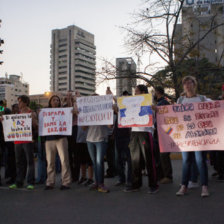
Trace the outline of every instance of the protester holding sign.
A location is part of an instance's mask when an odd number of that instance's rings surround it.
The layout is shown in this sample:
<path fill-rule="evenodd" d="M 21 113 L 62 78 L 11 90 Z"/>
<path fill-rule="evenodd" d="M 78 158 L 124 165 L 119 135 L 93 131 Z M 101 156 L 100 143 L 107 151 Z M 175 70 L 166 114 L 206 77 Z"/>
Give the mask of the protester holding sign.
<path fill-rule="evenodd" d="M 34 147 L 32 141 L 16 141 L 14 142 L 15 146 L 16 167 L 17 172 L 16 183 L 12 185 L 9 186 L 9 188 L 14 189 L 19 188 L 23 186 L 24 179 L 24 175 L 26 172 L 26 164 L 24 164 L 24 161 L 23 154 L 25 154 L 27 163 L 27 182 L 28 184 L 27 189 L 32 190 L 34 189 L 35 178 L 34 161 Z M 31 113 L 32 121 L 32 127 L 33 129 L 37 129 L 38 125 L 37 118 L 36 114 L 32 112 L 33 111 L 29 108 L 30 100 L 28 96 L 23 95 L 19 97 L 18 98 L 19 113 L 22 114 Z"/>
<path fill-rule="evenodd" d="M 201 197 L 205 197 L 209 196 L 208 187 L 208 170 L 206 162 L 206 152 L 202 151 L 195 151 L 193 152 L 182 152 L 183 165 L 182 172 L 182 184 L 180 189 L 176 194 L 177 196 L 181 196 L 186 194 L 187 193 L 188 183 L 190 178 L 191 166 L 191 160 L 192 156 L 195 156 L 195 158 L 199 172 L 200 176 L 200 180 L 202 187 Z M 201 95 L 197 95 L 197 82 L 195 78 L 191 76 L 187 76 L 183 78 L 182 83 L 184 91 L 183 96 L 179 97 L 177 101 L 178 104 L 184 104 L 198 102 L 207 101 L 206 97 Z"/>
<path fill-rule="evenodd" d="M 110 124 L 111 121 L 103 116 L 101 120 L 95 119 L 91 121 L 88 119 L 83 122 L 83 118 L 87 115 L 83 116 L 80 110 L 87 113 L 90 112 L 94 114 L 89 116 L 96 116 L 105 114 L 110 117 L 113 115 L 112 107 L 113 101 L 112 102 L 113 97 L 109 95 L 108 96 L 96 97 L 99 95 L 95 94 L 90 97 L 83 97 L 78 99 L 84 102 L 89 102 L 88 106 L 84 104 L 81 108 L 82 102 L 78 102 L 79 114 L 78 121 L 80 125 L 85 123 L 90 125 L 82 128 L 87 129 L 87 138 L 86 138 L 88 149 L 91 159 L 93 163 L 95 178 L 95 183 L 91 185 L 90 190 L 98 190 L 99 192 L 108 193 L 109 191 L 104 184 L 104 157 L 106 153 L 107 144 L 108 138 L 108 126 L 104 124 Z M 102 99 L 101 102 L 104 101 L 101 106 L 99 99 Z M 106 108 L 106 114 L 104 111 Z M 97 113 L 99 109 L 100 113 Z M 86 110 L 89 106 L 88 111 Z"/>
<path fill-rule="evenodd" d="M 55 182 L 55 164 L 56 156 L 57 152 L 60 158 L 62 169 L 62 179 L 62 184 L 60 188 L 61 190 L 65 190 L 70 189 L 71 177 L 69 164 L 68 149 L 68 144 L 67 137 L 62 135 L 47 135 L 45 145 L 46 149 L 47 169 L 47 177 L 45 190 L 51 190 L 54 188 Z M 54 95 L 50 98 L 48 107 L 51 108 L 60 108 L 61 106 L 61 102 L 60 98 L 56 95 Z"/>
<path fill-rule="evenodd" d="M 142 169 L 144 162 L 147 170 L 148 176 L 148 181 L 149 189 L 148 193 L 153 194 L 157 193 L 159 188 L 158 189 L 157 180 L 157 175 L 153 145 L 153 140 L 152 136 L 153 128 L 151 127 L 145 126 L 147 127 L 133 127 L 132 129 L 130 143 L 129 145 L 131 154 L 132 166 L 132 185 L 126 188 L 124 192 L 129 192 L 138 191 L 142 185 Z M 138 85 L 135 90 L 135 95 L 147 94 L 148 92 L 147 86 L 143 85 Z"/>

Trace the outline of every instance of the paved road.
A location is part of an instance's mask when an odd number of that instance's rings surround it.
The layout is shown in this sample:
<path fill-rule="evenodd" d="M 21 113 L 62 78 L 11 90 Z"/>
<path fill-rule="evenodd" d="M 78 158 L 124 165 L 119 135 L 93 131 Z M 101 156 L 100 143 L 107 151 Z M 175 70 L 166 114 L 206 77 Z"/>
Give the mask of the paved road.
<path fill-rule="evenodd" d="M 67 191 L 61 191 L 57 188 L 52 191 L 44 191 L 42 186 L 38 187 L 34 192 L 24 191 L 19 191 L 4 189 L 0 188 L 0 224 L 41 224 L 45 223 L 50 224 L 77 224 L 81 223 L 102 224 L 118 223 L 125 224 L 152 224 L 156 223 L 163 224 L 186 224 L 224 224 L 224 183 L 218 183 L 210 178 L 210 188 L 211 196 L 208 198 L 200 198 L 200 189 L 191 190 L 187 196 L 181 197 L 176 197 L 175 193 L 179 187 L 181 170 L 181 161 L 175 160 L 173 164 L 175 180 L 173 184 L 160 186 L 160 192 L 156 195 L 151 195 L 147 194 L 146 178 L 144 181 L 144 185 L 140 192 L 130 193 L 126 193 L 122 192 L 122 188 L 118 188 L 113 186 L 115 179 L 107 179 L 106 183 L 110 188 L 111 192 L 106 194 L 95 192 L 90 192 L 87 188 L 73 184 L 71 190 Z"/>

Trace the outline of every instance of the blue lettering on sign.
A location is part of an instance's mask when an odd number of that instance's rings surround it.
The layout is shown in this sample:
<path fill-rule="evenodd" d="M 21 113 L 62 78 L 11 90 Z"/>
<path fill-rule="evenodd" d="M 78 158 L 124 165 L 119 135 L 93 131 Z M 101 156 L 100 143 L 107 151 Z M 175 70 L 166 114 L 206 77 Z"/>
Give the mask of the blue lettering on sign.
<path fill-rule="evenodd" d="M 186 0 L 185 3 L 187 5 L 191 6 L 196 5 L 211 4 L 219 4 L 224 3 L 224 0 Z"/>
<path fill-rule="evenodd" d="M 185 104 L 177 105 L 173 105 L 173 111 L 176 112 L 183 112 L 190 111 L 194 111 L 194 106 L 191 102 L 190 104 Z"/>
<path fill-rule="evenodd" d="M 194 0 L 186 0 L 186 4 L 189 5 L 193 5 L 194 4 Z"/>

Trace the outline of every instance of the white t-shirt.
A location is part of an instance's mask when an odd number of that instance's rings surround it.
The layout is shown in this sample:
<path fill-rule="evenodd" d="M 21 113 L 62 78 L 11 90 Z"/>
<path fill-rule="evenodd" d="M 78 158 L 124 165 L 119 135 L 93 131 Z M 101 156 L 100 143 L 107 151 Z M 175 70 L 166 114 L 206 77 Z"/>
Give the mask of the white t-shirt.
<path fill-rule="evenodd" d="M 89 126 L 88 129 L 87 133 L 87 137 L 86 141 L 89 142 L 98 142 L 107 141 L 108 137 L 108 132 L 109 128 L 105 125 L 101 125 L 103 126 Z"/>
<path fill-rule="evenodd" d="M 211 99 L 209 99 L 204 96 L 201 96 L 200 95 L 193 97 L 189 98 L 185 96 L 178 98 L 177 102 L 178 104 L 181 98 L 181 104 L 184 104 L 198 102 L 207 101 L 211 101 Z"/>

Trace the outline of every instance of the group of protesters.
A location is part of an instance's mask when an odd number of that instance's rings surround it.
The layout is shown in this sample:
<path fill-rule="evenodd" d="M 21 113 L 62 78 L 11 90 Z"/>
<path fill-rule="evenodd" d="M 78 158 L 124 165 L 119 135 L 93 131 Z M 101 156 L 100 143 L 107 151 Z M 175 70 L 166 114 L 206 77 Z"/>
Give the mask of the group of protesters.
<path fill-rule="evenodd" d="M 27 189 L 33 190 L 35 185 L 40 184 L 45 184 L 45 190 L 53 190 L 55 186 L 56 173 L 61 173 L 61 190 L 68 190 L 73 182 L 90 188 L 88 189 L 105 193 L 109 192 L 109 188 L 104 183 L 104 178 L 117 178 L 114 186 L 124 186 L 124 192 L 130 192 L 139 191 L 142 186 L 142 176 L 146 175 L 148 179 L 148 193 L 153 194 L 159 192 L 159 184 L 169 184 L 173 182 L 173 173 L 170 152 L 160 153 L 160 149 L 158 137 L 156 118 L 152 127 L 144 127 L 118 128 L 118 107 L 116 103 L 116 97 L 114 97 L 114 121 L 113 125 L 96 125 L 85 127 L 77 125 L 78 110 L 76 100 L 80 95 L 77 91 L 75 97 L 69 91 L 64 100 L 61 100 L 59 96 L 53 95 L 49 101 L 48 108 L 73 107 L 72 135 L 68 136 L 58 135 L 38 136 L 38 115 L 39 111 L 33 111 L 29 108 L 30 102 L 29 97 L 24 95 L 18 97 L 18 104 L 14 104 L 10 110 L 2 105 L 1 115 L 11 114 L 18 114 L 31 113 L 32 119 L 32 125 L 33 141 L 24 141 L 6 142 L 4 138 L 2 122 L 0 122 L 0 134 L 1 166 L 5 165 L 5 183 L 8 184 L 10 189 L 22 188 L 26 179 L 27 185 Z M 190 152 L 182 152 L 182 161 L 183 161 L 181 186 L 175 195 L 180 196 L 187 194 L 189 188 L 199 187 L 198 176 L 200 177 L 201 193 L 202 197 L 209 197 L 208 182 L 207 151 L 192 151 Z M 208 101 L 211 100 L 197 93 L 197 80 L 192 76 L 187 76 L 182 79 L 183 93 L 178 99 L 176 103 L 181 104 Z M 217 176 L 217 181 L 224 181 L 224 151 L 212 151 L 210 154 L 210 160 L 215 170 L 213 176 Z M 165 95 L 164 88 L 157 86 L 154 90 L 155 105 L 151 107 L 153 108 L 155 118 L 159 107 L 170 104 L 169 99 Z M 138 85 L 135 89 L 135 95 L 148 94 L 148 88 L 144 85 Z M 37 159 L 37 177 L 35 178 L 35 156 Z M 124 90 L 123 96 L 130 96 L 131 94 Z M 106 94 L 112 94 L 110 88 L 107 88 Z M 223 87 L 221 99 L 224 99 L 224 89 Z M 107 169 L 104 171 L 105 159 L 107 164 Z"/>

